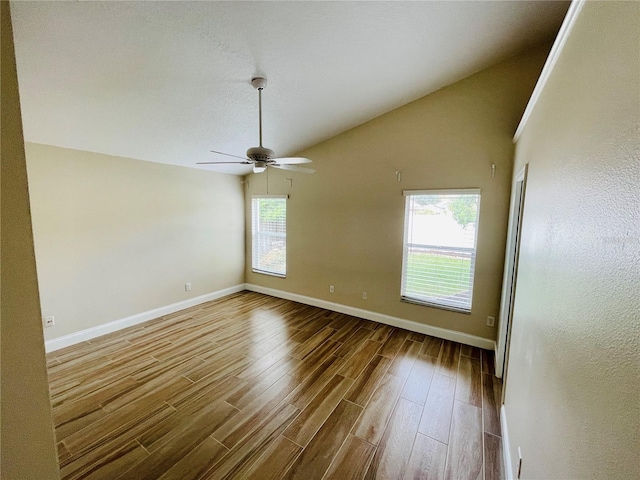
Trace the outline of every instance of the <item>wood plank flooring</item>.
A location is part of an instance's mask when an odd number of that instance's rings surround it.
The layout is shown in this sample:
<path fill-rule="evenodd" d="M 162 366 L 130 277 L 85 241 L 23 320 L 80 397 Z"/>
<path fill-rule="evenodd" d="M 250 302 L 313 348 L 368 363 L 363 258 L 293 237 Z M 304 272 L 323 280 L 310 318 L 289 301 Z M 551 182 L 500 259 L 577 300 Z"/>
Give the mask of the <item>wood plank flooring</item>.
<path fill-rule="evenodd" d="M 242 292 L 48 354 L 48 370 L 62 479 L 325 479 L 454 479 L 495 480 L 503 478 L 499 414 L 502 382 L 494 376 L 492 352 L 313 307 L 250 292 Z"/>

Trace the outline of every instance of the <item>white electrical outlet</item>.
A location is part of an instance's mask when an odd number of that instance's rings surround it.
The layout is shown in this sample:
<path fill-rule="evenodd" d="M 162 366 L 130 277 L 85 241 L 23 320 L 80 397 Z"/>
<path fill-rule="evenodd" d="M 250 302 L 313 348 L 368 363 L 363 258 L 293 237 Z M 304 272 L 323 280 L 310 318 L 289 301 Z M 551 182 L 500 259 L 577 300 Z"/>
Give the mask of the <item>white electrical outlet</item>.
<path fill-rule="evenodd" d="M 189 282 L 187 283 L 185 283 L 185 291 L 191 291 L 191 283 Z"/>
<path fill-rule="evenodd" d="M 330 293 L 333 294 L 335 290 L 333 285 L 330 285 L 329 290 Z"/>
<path fill-rule="evenodd" d="M 46 316 L 48 317 L 44 317 L 43 322 L 45 328 L 54 326 L 55 324 L 55 320 L 54 316 Z"/>
<path fill-rule="evenodd" d="M 494 327 L 495 323 L 495 317 L 489 316 L 488 316 L 486 321 L 486 325 L 490 327 Z"/>
<path fill-rule="evenodd" d="M 367 294 L 366 292 L 362 292 L 362 298 L 363 300 L 367 300 Z"/>

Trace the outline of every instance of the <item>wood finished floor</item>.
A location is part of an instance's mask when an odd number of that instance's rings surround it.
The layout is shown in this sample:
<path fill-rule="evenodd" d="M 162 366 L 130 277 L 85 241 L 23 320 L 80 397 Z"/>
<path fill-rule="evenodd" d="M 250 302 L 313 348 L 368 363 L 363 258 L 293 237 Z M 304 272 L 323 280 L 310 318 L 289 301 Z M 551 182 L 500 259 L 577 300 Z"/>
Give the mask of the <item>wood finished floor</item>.
<path fill-rule="evenodd" d="M 62 478 L 123 479 L 338 479 L 499 479 L 503 477 L 499 414 L 501 383 L 493 374 L 493 353 L 326 310 L 249 292 L 243 292 L 48 354 L 48 371 Z"/>

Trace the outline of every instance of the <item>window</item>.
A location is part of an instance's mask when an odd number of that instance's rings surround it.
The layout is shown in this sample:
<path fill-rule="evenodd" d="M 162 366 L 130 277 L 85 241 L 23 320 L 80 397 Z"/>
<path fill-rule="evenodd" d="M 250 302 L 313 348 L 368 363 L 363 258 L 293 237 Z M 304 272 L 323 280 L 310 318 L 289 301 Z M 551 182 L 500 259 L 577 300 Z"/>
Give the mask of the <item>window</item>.
<path fill-rule="evenodd" d="M 254 272 L 286 277 L 286 204 L 287 196 L 270 196 L 252 196 L 252 268 Z"/>
<path fill-rule="evenodd" d="M 476 251 L 477 230 L 480 199 L 480 190 L 476 189 L 455 190 L 405 191 L 406 200 L 405 209 L 405 225 L 401 296 L 401 300 L 469 313 L 471 309 Z"/>

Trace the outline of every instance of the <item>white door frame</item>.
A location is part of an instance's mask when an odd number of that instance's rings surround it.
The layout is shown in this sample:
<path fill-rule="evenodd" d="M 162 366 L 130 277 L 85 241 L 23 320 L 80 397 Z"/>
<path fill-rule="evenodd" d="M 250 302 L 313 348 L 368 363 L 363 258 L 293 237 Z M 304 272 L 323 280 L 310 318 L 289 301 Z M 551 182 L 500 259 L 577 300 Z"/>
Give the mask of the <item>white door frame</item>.
<path fill-rule="evenodd" d="M 509 342 L 517 275 L 519 248 L 519 244 L 522 222 L 526 184 L 528 169 L 527 163 L 514 178 L 511 196 L 507 242 L 505 256 L 505 262 L 499 322 L 498 340 L 495 361 L 495 373 L 497 377 L 504 379 L 508 357 Z"/>

